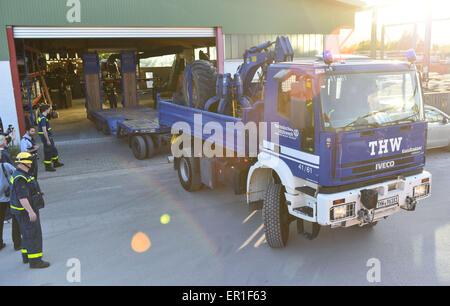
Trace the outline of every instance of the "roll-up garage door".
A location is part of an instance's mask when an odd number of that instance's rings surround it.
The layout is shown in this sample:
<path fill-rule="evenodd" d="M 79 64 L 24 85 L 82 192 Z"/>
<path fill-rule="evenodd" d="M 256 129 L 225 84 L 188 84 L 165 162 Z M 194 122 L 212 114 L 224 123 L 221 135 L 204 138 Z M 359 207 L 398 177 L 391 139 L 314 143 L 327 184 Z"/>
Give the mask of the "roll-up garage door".
<path fill-rule="evenodd" d="M 14 38 L 97 38 L 148 38 L 193 37 L 215 37 L 215 28 L 182 28 L 160 27 L 22 27 L 14 27 Z"/>

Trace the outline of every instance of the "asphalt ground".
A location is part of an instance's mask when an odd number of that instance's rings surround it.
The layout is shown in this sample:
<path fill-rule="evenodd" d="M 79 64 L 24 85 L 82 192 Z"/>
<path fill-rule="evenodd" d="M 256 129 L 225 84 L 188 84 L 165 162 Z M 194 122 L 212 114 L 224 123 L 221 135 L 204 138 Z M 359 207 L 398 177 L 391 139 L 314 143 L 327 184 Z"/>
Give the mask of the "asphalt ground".
<path fill-rule="evenodd" d="M 88 120 L 78 123 L 88 136 L 55 138 L 61 159 L 66 165 L 53 173 L 40 171 L 39 181 L 45 194 L 46 207 L 40 211 L 44 242 L 44 259 L 51 262 L 51 267 L 44 270 L 31 270 L 21 262 L 21 254 L 12 249 L 10 224 L 5 224 L 4 237 L 7 247 L 0 252 L 0 285 L 223 285 L 227 286 L 250 285 L 450 285 L 450 201 L 448 197 L 450 153 L 444 150 L 434 150 L 427 153 L 427 170 L 433 174 L 432 196 L 420 203 L 415 212 L 402 211 L 381 222 L 374 228 L 321 229 L 318 239 L 309 241 L 296 234 L 295 222 L 291 224 L 291 234 L 286 249 L 272 249 L 265 243 L 261 212 L 249 213 L 244 197 L 234 195 L 231 189 L 224 187 L 215 190 L 203 189 L 194 193 L 186 192 L 179 184 L 177 174 L 166 161 L 166 153 L 149 160 L 137 161 L 133 156 L 125 141 L 99 134 Z M 367 278 L 373 258 L 380 264 L 380 282 L 370 283 Z M 77 262 L 79 282 L 73 282 L 73 262 Z M 54 129 L 58 134 L 58 125 L 55 120 Z"/>

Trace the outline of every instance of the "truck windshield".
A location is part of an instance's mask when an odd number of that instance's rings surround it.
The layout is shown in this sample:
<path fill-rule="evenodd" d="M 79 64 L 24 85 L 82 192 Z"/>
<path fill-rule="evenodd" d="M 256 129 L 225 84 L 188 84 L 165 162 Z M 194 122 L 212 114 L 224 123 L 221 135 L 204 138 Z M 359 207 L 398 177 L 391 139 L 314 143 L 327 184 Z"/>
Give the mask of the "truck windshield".
<path fill-rule="evenodd" d="M 325 75 L 320 82 L 320 95 L 322 106 L 322 115 L 325 128 L 329 128 L 337 130 L 360 129 L 418 121 L 421 117 L 422 102 L 421 91 L 416 73 L 411 71 L 401 72 L 363 73 Z"/>

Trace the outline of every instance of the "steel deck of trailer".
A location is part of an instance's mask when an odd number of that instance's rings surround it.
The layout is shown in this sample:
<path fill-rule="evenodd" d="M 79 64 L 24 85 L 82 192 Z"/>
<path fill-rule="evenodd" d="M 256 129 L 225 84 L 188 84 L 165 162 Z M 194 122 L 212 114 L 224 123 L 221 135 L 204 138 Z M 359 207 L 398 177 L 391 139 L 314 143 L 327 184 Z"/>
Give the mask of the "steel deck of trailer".
<path fill-rule="evenodd" d="M 152 108 L 140 106 L 136 106 L 138 107 L 95 110 L 88 111 L 88 117 L 96 123 L 107 124 L 110 133 L 121 137 L 119 131 L 129 134 L 163 133 L 170 129 L 166 127 L 160 128 L 158 121 L 158 112 Z"/>

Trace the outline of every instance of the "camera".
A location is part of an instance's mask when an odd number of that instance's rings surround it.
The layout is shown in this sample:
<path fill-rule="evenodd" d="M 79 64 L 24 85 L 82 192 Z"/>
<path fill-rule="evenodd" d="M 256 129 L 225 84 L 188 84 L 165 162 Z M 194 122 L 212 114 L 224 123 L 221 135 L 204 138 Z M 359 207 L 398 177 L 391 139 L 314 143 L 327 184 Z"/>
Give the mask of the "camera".
<path fill-rule="evenodd" d="M 8 125 L 8 128 L 5 134 L 8 135 L 12 133 L 14 129 L 12 125 L 10 125 L 12 124 Z"/>
<path fill-rule="evenodd" d="M 8 127 L 6 131 L 2 131 L 1 135 L 5 136 L 5 138 L 7 142 L 8 145 L 11 142 L 12 138 L 13 137 L 9 134 L 12 134 L 14 132 L 14 128 L 12 124 L 8 125 Z"/>

